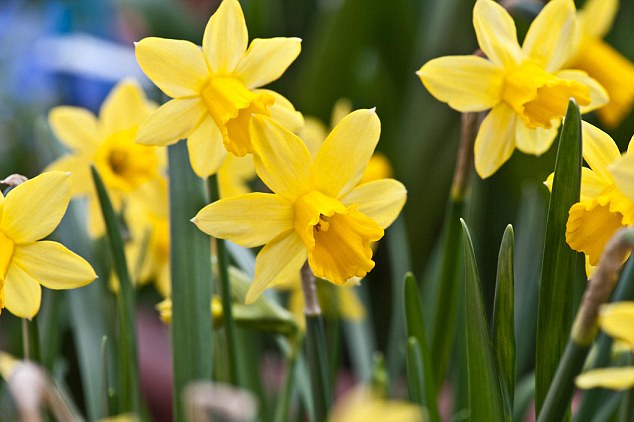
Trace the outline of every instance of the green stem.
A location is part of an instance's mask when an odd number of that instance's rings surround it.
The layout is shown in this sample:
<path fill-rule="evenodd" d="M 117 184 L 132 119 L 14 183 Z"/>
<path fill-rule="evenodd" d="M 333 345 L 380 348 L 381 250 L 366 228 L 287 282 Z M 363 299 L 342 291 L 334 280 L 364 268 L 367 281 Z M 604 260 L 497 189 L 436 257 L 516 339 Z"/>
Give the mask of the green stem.
<path fill-rule="evenodd" d="M 220 292 L 223 310 L 223 317 L 226 340 L 227 353 L 226 358 L 228 368 L 230 384 L 238 385 L 239 381 L 239 368 L 236 362 L 237 353 L 236 336 L 235 332 L 236 328 L 233 312 L 232 297 L 230 279 L 228 270 L 229 266 L 226 247 L 224 239 L 215 239 L 220 287 Z M 213 175 L 207 181 L 210 200 L 212 203 L 220 199 L 219 185 L 217 175 Z"/>
<path fill-rule="evenodd" d="M 332 402 L 332 390 L 329 380 L 329 375 L 326 340 L 322 315 L 317 296 L 314 275 L 306 262 L 301 270 L 302 280 L 302 288 L 305 300 L 306 338 L 307 355 L 311 378 L 311 384 L 313 392 L 314 408 L 313 422 L 319 422 L 325 421 Z"/>
<path fill-rule="evenodd" d="M 204 183 L 191 169 L 186 143 L 182 141 L 168 147 L 170 206 L 170 253 L 172 309 L 172 329 L 174 420 L 178 422 L 186 419 L 182 397 L 186 385 L 195 380 L 212 380 L 212 316 L 210 309 L 212 293 L 211 254 L 209 237 L 197 229 L 189 220 L 206 204 Z"/>
<path fill-rule="evenodd" d="M 120 413 L 132 412 L 140 415 L 140 388 L 136 337 L 135 314 L 135 292 L 129 276 L 127 263 L 125 255 L 119 220 L 115 213 L 104 184 L 96 168 L 91 165 L 91 170 L 106 228 L 107 236 L 115 270 L 119 280 L 120 291 L 116 296 L 118 322 L 119 326 L 118 339 L 120 381 Z"/>
<path fill-rule="evenodd" d="M 298 334 L 292 342 L 291 350 L 288 352 L 287 359 L 287 368 L 283 388 L 278 399 L 276 407 L 274 420 L 277 422 L 285 422 L 289 420 L 289 413 L 293 391 L 295 383 L 295 370 L 299 353 L 299 347 L 301 343 L 301 336 Z"/>
<path fill-rule="evenodd" d="M 569 404 L 574 392 L 574 377 L 581 372 L 586 358 L 590 348 L 589 346 L 581 345 L 570 339 L 565 350 L 539 414 L 538 422 L 558 422 L 564 420 L 564 417 L 569 410 Z"/>
<path fill-rule="evenodd" d="M 40 362 L 39 337 L 37 321 L 34 319 L 30 321 L 23 318 L 22 321 L 23 350 L 24 359 L 27 360 L 38 363 Z"/>

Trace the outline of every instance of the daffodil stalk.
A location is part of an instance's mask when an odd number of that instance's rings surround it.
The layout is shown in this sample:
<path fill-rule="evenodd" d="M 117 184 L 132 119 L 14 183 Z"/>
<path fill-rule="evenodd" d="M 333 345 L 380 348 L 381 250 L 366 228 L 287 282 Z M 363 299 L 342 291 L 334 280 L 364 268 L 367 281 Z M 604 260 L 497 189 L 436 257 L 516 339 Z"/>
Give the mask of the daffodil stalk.
<path fill-rule="evenodd" d="M 327 347 L 321 310 L 318 299 L 315 282 L 315 277 L 307 261 L 301 269 L 302 287 L 305 306 L 304 310 L 306 322 L 306 343 L 308 359 L 311 375 L 311 383 L 313 392 L 314 408 L 314 413 L 313 421 L 324 421 L 332 404 L 332 388 L 330 384 L 330 374 L 328 362 Z"/>
<path fill-rule="evenodd" d="M 235 323 L 233 313 L 231 286 L 228 269 L 229 263 L 224 239 L 215 239 L 220 286 L 220 294 L 222 303 L 224 327 L 226 336 L 226 359 L 228 367 L 229 379 L 230 383 L 234 385 L 238 385 L 239 377 L 239 367 L 236 362 L 237 353 L 237 349 L 235 333 Z M 207 179 L 210 202 L 214 202 L 220 199 L 219 184 L 217 175 L 213 175 Z"/>
<path fill-rule="evenodd" d="M 287 353 L 287 368 L 283 386 L 276 405 L 274 421 L 279 422 L 285 422 L 289 420 L 289 412 L 295 380 L 296 373 L 297 359 L 300 352 L 300 346 L 302 342 L 302 335 L 298 332 L 294 338 L 290 339 L 290 349 Z"/>
<path fill-rule="evenodd" d="M 24 358 L 31 361 L 38 362 L 40 361 L 39 340 L 37 321 L 34 319 L 30 321 L 23 318 L 22 320 L 23 352 Z"/>
<path fill-rule="evenodd" d="M 124 250 L 124 246 L 118 221 L 102 180 L 96 168 L 91 165 L 91 170 L 104 220 L 115 270 L 119 280 L 120 290 L 117 295 L 118 340 L 119 358 L 118 362 L 120 373 L 119 381 L 120 385 L 120 404 L 119 409 L 120 413 L 129 412 L 140 413 L 140 391 L 135 318 L 135 291 L 129 275 L 127 262 Z"/>
<path fill-rule="evenodd" d="M 538 418 L 539 422 L 563 420 L 574 391 L 574 377 L 580 373 L 598 330 L 598 323 L 599 307 L 608 301 L 618 281 L 618 273 L 623 261 L 634 248 L 634 229 L 620 229 L 607 244 L 596 271 L 589 281 L 580 306 L 573 324 L 569 340 L 549 390 Z"/>
<path fill-rule="evenodd" d="M 457 247 L 461 234 L 460 218 L 463 214 L 465 197 L 470 177 L 473 160 L 472 152 L 478 129 L 479 113 L 463 113 L 462 118 L 461 135 L 451 189 L 451 193 L 445 217 L 441 274 L 439 279 L 436 300 L 436 309 L 432 333 L 432 341 L 433 359 L 436 363 L 435 368 L 435 380 L 438 385 L 442 382 L 451 352 L 456 324 L 459 289 L 458 267 L 456 263 L 460 261 L 461 248 Z"/>
<path fill-rule="evenodd" d="M 170 246 L 172 306 L 172 343 L 174 376 L 173 393 L 175 398 L 174 405 L 174 420 L 182 421 L 185 415 L 182 400 L 183 391 L 187 384 L 195 380 L 212 380 L 212 314 L 209 309 L 212 297 L 211 255 L 209 238 L 188 221 L 206 202 L 203 181 L 191 170 L 186 144 L 181 142 L 168 147 L 168 156 L 170 180 Z"/>

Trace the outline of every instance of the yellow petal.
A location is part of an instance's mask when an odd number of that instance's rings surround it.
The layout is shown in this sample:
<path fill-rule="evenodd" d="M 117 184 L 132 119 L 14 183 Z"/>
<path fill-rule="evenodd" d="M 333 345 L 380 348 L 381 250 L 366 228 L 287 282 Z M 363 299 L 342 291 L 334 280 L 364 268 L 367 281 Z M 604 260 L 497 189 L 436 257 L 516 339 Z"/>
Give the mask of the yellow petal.
<path fill-rule="evenodd" d="M 582 131 L 583 157 L 594 172 L 600 177 L 608 182 L 611 181 L 611 176 L 608 170 L 608 166 L 617 160 L 621 157 L 620 151 L 610 136 L 598 128 L 582 120 Z"/>
<path fill-rule="evenodd" d="M 370 110 L 358 110 L 351 113 L 343 119 L 332 131 L 325 140 L 316 156 L 313 166 L 316 188 L 325 194 L 337 198 L 351 191 L 359 182 L 379 140 L 381 127 L 380 121 L 374 109 Z"/>
<path fill-rule="evenodd" d="M 27 272 L 45 287 L 52 289 L 69 289 L 81 287 L 93 281 L 97 276 L 90 264 L 80 256 L 69 250 L 60 243 L 51 241 L 40 241 L 34 243 L 20 246 L 16 248 L 13 258 L 13 263 Z"/>
<path fill-rule="evenodd" d="M 632 201 L 634 201 L 634 155 L 628 154 L 618 159 L 608 167 L 608 170 L 612 176 L 617 187 L 622 192 Z"/>
<path fill-rule="evenodd" d="M 525 57 L 533 61 L 550 72 L 558 71 L 572 53 L 575 30 L 575 7 L 572 0 L 552 0 L 546 4 L 530 26 L 525 38 L 522 49 Z"/>
<path fill-rule="evenodd" d="M 583 7 L 578 13 L 578 17 L 584 34 L 598 38 L 603 38 L 611 28 L 619 8 L 619 0 L 589 0 L 584 3 Z"/>
<path fill-rule="evenodd" d="M 511 156 L 515 148 L 516 116 L 512 108 L 504 103 L 493 108 L 483 121 L 477 134 L 474 146 L 474 153 L 475 169 L 481 178 L 487 178 L 496 172 Z"/>
<path fill-rule="evenodd" d="M 286 199 L 293 200 L 310 189 L 312 181 L 310 154 L 304 144 L 298 137 L 270 119 L 261 115 L 253 115 L 251 119 L 250 130 L 254 151 L 254 160 L 257 172 L 262 181 L 274 192 Z"/>
<path fill-rule="evenodd" d="M 603 107 L 598 110 L 599 116 L 603 122 L 611 127 L 616 127 L 631 111 L 634 100 L 634 64 L 611 46 L 600 39 L 585 37 L 580 49 L 581 53 L 577 54 L 570 66 L 585 71 L 599 82 L 605 89 L 609 96 L 609 102 Z"/>
<path fill-rule="evenodd" d="M 297 57 L 301 50 L 301 39 L 297 38 L 289 38 L 277 37 L 279 38 L 261 39 L 254 39 L 251 43 L 243 58 L 239 62 L 235 70 L 237 77 L 242 80 L 245 85 L 250 88 L 254 88 L 262 86 L 274 81 L 280 77 Z"/>
<path fill-rule="evenodd" d="M 598 197 L 609 185 L 604 179 L 600 177 L 593 171 L 585 167 L 582 167 L 582 176 L 581 183 L 580 202 L 581 202 Z"/>
<path fill-rule="evenodd" d="M 90 171 L 89 162 L 90 164 L 90 157 L 71 155 L 67 155 L 58 159 L 46 167 L 45 171 L 61 171 L 70 173 L 71 191 L 71 195 L 74 196 L 84 195 L 92 191 L 93 187 L 92 177 Z"/>
<path fill-rule="evenodd" d="M 148 37 L 136 43 L 136 55 L 138 63 L 146 75 L 167 95 L 174 98 L 199 95 L 209 73 L 200 47 L 188 41 Z"/>
<path fill-rule="evenodd" d="M 429 92 L 439 100 L 446 103 L 452 108 L 461 112 L 478 112 L 492 108 L 501 101 L 504 80 L 502 71 L 491 62 L 483 58 L 472 56 L 450 56 L 433 59 L 421 67 L 417 74 Z"/>
<path fill-rule="evenodd" d="M 248 155 L 244 157 L 238 157 L 232 154 L 228 154 L 223 163 L 218 170 L 218 179 L 221 198 L 226 198 L 251 192 L 251 189 L 247 183 L 256 177 L 256 173 L 252 155 Z"/>
<path fill-rule="evenodd" d="M 6 235 L 17 244 L 36 241 L 50 234 L 58 225 L 66 211 L 70 198 L 70 182 L 68 173 L 60 172 L 46 172 L 15 187 L 4 200 L 4 209 L 0 226 Z"/>
<path fill-rule="evenodd" d="M 624 301 L 622 302 L 615 302 L 601 307 L 599 322 L 601 329 L 611 336 L 628 344 L 629 347 L 634 350 L 634 302 L 630 301 Z"/>
<path fill-rule="evenodd" d="M 609 210 L 609 206 L 600 204 L 597 200 L 591 200 L 574 204 L 569 211 L 569 216 L 566 227 L 566 240 L 572 249 L 580 252 L 584 252 L 589 258 L 590 265 L 596 266 L 604 249 L 605 245 L 615 232 L 622 227 L 622 215 L 619 213 L 614 213 Z"/>
<path fill-rule="evenodd" d="M 530 128 L 520 122 L 516 126 L 515 140 L 517 148 L 524 153 L 538 156 L 544 153 L 549 149 L 558 133 L 559 123 L 558 121 L 554 121 L 551 128 L 541 128 L 543 127 Z"/>
<path fill-rule="evenodd" d="M 580 104 L 580 110 L 582 114 L 584 114 L 608 104 L 609 100 L 608 92 L 605 89 L 598 81 L 590 77 L 586 72 L 579 70 L 565 70 L 556 73 L 556 76 L 563 79 L 572 80 L 576 81 L 586 86 L 590 89 L 590 104 L 584 106 Z"/>
<path fill-rule="evenodd" d="M 473 22 L 479 45 L 482 50 L 491 61 L 499 67 L 511 67 L 519 63 L 521 59 L 521 49 L 518 43 L 515 24 L 512 18 L 506 10 L 496 2 L 488 0 L 481 0 L 476 2 L 473 13 Z"/>
<path fill-rule="evenodd" d="M 101 140 L 96 118 L 91 112 L 83 108 L 66 106 L 60 106 L 52 109 L 49 114 L 49 123 L 54 134 L 60 141 L 72 150 L 89 153 L 96 150 Z"/>
<path fill-rule="evenodd" d="M 216 173 L 223 161 L 227 153 L 223 143 L 223 137 L 214 120 L 210 117 L 206 117 L 194 132 L 188 138 L 187 143 L 191 165 L 194 171 L 199 177 L 204 178 Z"/>
<path fill-rule="evenodd" d="M 292 277 L 296 277 L 307 257 L 306 249 L 302 240 L 293 230 L 286 236 L 282 236 L 267 244 L 258 254 L 256 258 L 256 266 L 254 279 L 247 293 L 245 302 L 248 304 L 253 303 L 262 293 L 267 287 L 271 287 L 279 283 L 286 281 Z"/>
<path fill-rule="evenodd" d="M 95 193 L 91 197 L 88 202 L 88 216 L 87 220 L 88 224 L 88 232 L 91 237 L 95 239 L 99 238 L 105 234 L 105 224 L 99 203 Z"/>
<path fill-rule="evenodd" d="M 293 207 L 289 202 L 275 194 L 255 193 L 251 193 L 222 199 L 204 207 L 192 220 L 200 230 L 214 237 L 227 239 L 246 247 L 255 247 L 268 242 L 293 228 Z"/>
<path fill-rule="evenodd" d="M 148 103 L 142 90 L 138 84 L 131 80 L 127 80 L 120 83 L 114 87 L 103 103 L 100 110 L 100 119 L 102 126 L 104 136 L 108 136 L 115 133 L 132 128 L 137 128 L 148 116 L 152 110 Z"/>
<path fill-rule="evenodd" d="M 317 118 L 307 116 L 304 119 L 304 125 L 298 133 L 299 137 L 302 139 L 309 150 L 313 159 L 315 157 L 327 135 L 327 130 L 324 124 Z"/>
<path fill-rule="evenodd" d="M 351 320 L 361 320 L 365 318 L 366 314 L 366 310 L 362 302 L 357 296 L 353 287 L 343 287 L 337 290 L 339 297 L 339 306 L 341 310 L 342 317 Z"/>
<path fill-rule="evenodd" d="M 31 319 L 36 315 L 40 307 L 41 301 L 41 287 L 37 280 L 29 273 L 17 265 L 11 265 L 7 274 L 4 286 L 4 293 L 5 307 L 14 315 L 21 318 Z"/>
<path fill-rule="evenodd" d="M 217 10 L 209 20 L 204 33 L 202 45 L 204 55 L 210 68 L 214 74 L 225 73 L 232 73 L 239 61 L 246 51 L 248 40 L 248 33 L 243 13 L 240 5 L 237 0 L 223 0 Z"/>
<path fill-rule="evenodd" d="M 274 91 L 262 89 L 252 91 L 255 93 L 264 93 L 273 97 L 275 101 L 268 109 L 271 119 L 293 133 L 297 133 L 304 125 L 304 119 L 302 113 L 296 111 L 292 103 L 287 99 L 278 93 Z"/>
<path fill-rule="evenodd" d="M 200 98 L 187 98 L 185 99 L 173 99 L 164 104 L 160 107 L 146 120 L 141 125 L 137 133 L 135 142 L 146 145 L 158 145 L 163 146 L 173 144 L 189 136 L 207 114 L 207 110 L 203 102 Z"/>
<path fill-rule="evenodd" d="M 597 388 L 604 388 L 616 390 L 625 390 L 634 386 L 634 367 L 616 367 L 614 368 L 604 368 L 588 371 L 576 377 L 575 382 L 578 388 L 584 389 Z"/>
<path fill-rule="evenodd" d="M 407 192 L 404 186 L 399 182 L 393 179 L 382 179 L 375 181 L 366 183 L 355 188 L 350 192 L 341 198 L 341 202 L 346 206 L 358 204 L 358 211 L 371 218 L 383 229 L 387 228 L 398 216 L 404 205 L 407 197 Z"/>

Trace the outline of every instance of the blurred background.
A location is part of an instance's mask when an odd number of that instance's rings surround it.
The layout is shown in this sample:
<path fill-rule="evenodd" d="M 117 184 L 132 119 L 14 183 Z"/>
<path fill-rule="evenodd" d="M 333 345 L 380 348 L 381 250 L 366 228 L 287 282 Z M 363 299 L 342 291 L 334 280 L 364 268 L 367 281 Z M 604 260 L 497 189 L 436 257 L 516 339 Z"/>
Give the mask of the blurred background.
<path fill-rule="evenodd" d="M 387 350 L 392 297 L 391 282 L 403 268 L 412 270 L 423 286 L 434 275 L 435 259 L 454 166 L 460 128 L 460 114 L 429 96 L 415 73 L 426 60 L 443 55 L 472 54 L 477 46 L 471 22 L 473 0 L 241 0 L 251 38 L 283 36 L 302 37 L 302 53 L 282 78 L 269 86 L 289 98 L 299 111 L 328 123 L 333 106 L 339 98 L 350 98 L 354 109 L 375 107 L 383 125 L 378 149 L 388 156 L 396 177 L 405 184 L 410 194 L 402 216 L 396 227 L 399 248 L 382 243 L 377 252 L 377 267 L 365 281 L 378 349 Z M 34 177 L 62 151 L 45 123 L 48 111 L 55 105 L 76 105 L 96 111 L 115 82 L 130 75 L 140 81 L 152 98 L 161 99 L 158 90 L 146 79 L 136 63 L 133 43 L 147 36 L 187 39 L 199 44 L 207 21 L 218 5 L 218 0 L 1 0 L 0 5 L 0 179 L 14 172 Z M 497 251 L 505 226 L 521 221 L 516 227 L 517 273 L 518 313 L 532 311 L 522 298 L 535 290 L 539 274 L 541 244 L 548 194 L 542 183 L 553 170 L 556 147 L 540 158 L 517 153 L 489 180 L 472 179 L 467 220 L 472 231 L 483 280 L 494 280 Z M 623 1 L 617 19 L 606 40 L 632 61 L 634 57 L 634 2 Z M 19 323 L 5 312 L 0 318 L 0 348 L 18 351 Z M 141 291 L 139 319 L 155 326 L 155 292 Z M 141 352 L 168 347 L 165 331 L 159 324 L 155 338 L 149 328 L 142 336 Z M 629 115 L 619 126 L 608 130 L 623 150 L 634 131 L 634 116 Z M 521 38 L 529 25 L 534 2 L 528 0 L 514 14 Z M 518 359 L 528 363 L 518 369 L 518 376 L 530 366 L 532 336 L 518 340 Z M 66 222 L 56 236 L 68 238 L 69 247 L 86 235 L 75 233 L 82 228 Z M 69 293 L 67 301 L 50 311 L 71 316 L 82 304 Z M 60 346 L 72 356 L 83 344 L 79 339 L 63 338 L 70 343 Z M 71 365 L 61 371 L 78 371 Z"/>

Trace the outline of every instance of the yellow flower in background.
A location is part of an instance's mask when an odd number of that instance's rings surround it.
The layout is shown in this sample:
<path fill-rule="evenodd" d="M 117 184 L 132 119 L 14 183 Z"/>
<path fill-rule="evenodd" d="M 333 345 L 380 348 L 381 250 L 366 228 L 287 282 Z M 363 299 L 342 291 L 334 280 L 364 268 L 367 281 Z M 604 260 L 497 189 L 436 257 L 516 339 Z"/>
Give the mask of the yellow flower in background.
<path fill-rule="evenodd" d="M 602 106 L 608 101 L 607 93 L 599 83 L 580 70 L 559 70 L 569 57 L 573 46 L 575 26 L 575 8 L 572 0 L 551 0 L 530 25 L 522 47 L 518 45 L 515 23 L 504 8 L 492 0 L 478 0 L 474 6 L 473 21 L 479 45 L 487 58 L 473 56 L 451 56 L 434 59 L 423 65 L 417 73 L 424 85 L 433 96 L 460 112 L 479 112 L 490 110 L 481 125 L 475 141 L 474 151 L 476 172 L 483 178 L 491 176 L 510 158 L 515 148 L 527 154 L 540 155 L 549 149 L 557 133 L 559 124 L 566 111 L 569 97 L 574 97 L 584 113 Z"/>
<path fill-rule="evenodd" d="M 314 117 L 306 116 L 304 124 L 297 135 L 303 140 L 310 152 L 312 157 L 315 157 L 321 145 L 328 135 L 328 130 L 324 124 L 318 119 Z M 389 178 L 393 176 L 392 166 L 386 156 L 379 152 L 375 152 L 371 158 L 364 172 L 364 174 L 359 184 L 384 178 Z M 350 100 L 346 99 L 339 99 L 335 104 L 332 111 L 330 126 L 332 129 L 346 116 L 352 111 L 352 104 Z"/>
<path fill-rule="evenodd" d="M 613 166 L 621 161 L 622 157 L 618 147 L 609 135 L 589 123 L 582 121 L 583 157 L 588 164 L 590 168 L 582 167 L 581 192 L 580 201 L 570 208 L 566 231 L 566 240 L 572 249 L 586 254 L 589 266 L 596 266 L 607 242 L 619 228 L 634 225 L 634 200 L 628 198 L 615 182 L 610 170 Z M 545 183 L 550 187 L 552 183 L 552 174 Z M 624 157 L 630 157 L 632 153 L 628 152 Z M 592 273 L 592 268 L 588 268 L 588 273 Z M 630 150 L 634 145 L 630 141 Z"/>
<path fill-rule="evenodd" d="M 406 190 L 400 182 L 392 179 L 384 179 L 357 186 L 378 141 L 380 132 L 380 122 L 374 110 L 359 110 L 350 114 L 339 123 L 327 138 L 313 160 L 302 140 L 265 116 L 255 115 L 251 118 L 251 132 L 256 170 L 260 178 L 274 193 L 252 193 L 220 200 L 203 208 L 192 221 L 203 231 L 217 238 L 229 239 L 245 247 L 254 247 L 265 244 L 256 259 L 255 277 L 246 298 L 246 303 L 252 303 L 270 285 L 275 285 L 295 277 L 306 259 L 315 275 L 337 284 L 343 284 L 352 277 L 362 277 L 374 267 L 370 243 L 381 239 L 385 230 L 398 215 L 406 200 Z"/>
<path fill-rule="evenodd" d="M 256 172 L 254 163 L 251 155 L 240 157 L 230 154 L 225 159 L 223 163 L 218 170 L 218 178 L 220 197 L 224 198 L 246 193 L 251 192 L 248 183 L 256 177 Z"/>
<path fill-rule="evenodd" d="M 13 188 L 5 198 L 0 191 L 0 283 L 4 297 L 3 306 L 17 317 L 32 319 L 37 313 L 41 302 L 41 285 L 51 289 L 69 289 L 81 287 L 93 281 L 97 276 L 89 263 L 57 242 L 40 240 L 53 232 L 65 214 L 70 198 L 71 188 L 68 174 L 61 172 L 48 172 L 36 177 Z"/>
<path fill-rule="evenodd" d="M 597 113 L 603 123 L 610 127 L 615 127 L 629 114 L 634 103 L 634 64 L 608 44 L 602 39 L 609 31 L 616 17 L 619 6 L 619 0 L 588 0 L 578 14 L 574 53 L 568 62 L 567 66 L 585 71 L 605 88 L 609 96 L 609 102 L 604 106 L 598 109 Z"/>
<path fill-rule="evenodd" d="M 370 388 L 363 386 L 358 386 L 349 391 L 337 401 L 331 412 L 328 422 L 347 422 L 352 421 L 375 422 L 424 422 L 424 413 L 422 408 L 409 402 L 396 400 L 387 400 L 372 392 Z"/>
<path fill-rule="evenodd" d="M 634 302 L 616 302 L 611 304 L 603 305 L 600 310 L 599 325 L 604 332 L 620 342 L 631 352 L 634 352 Z M 595 369 L 583 373 L 576 378 L 576 386 L 583 389 L 594 388 L 604 388 L 616 390 L 623 390 L 634 387 L 634 366 L 629 366 L 625 367 L 618 367 Z"/>
<path fill-rule="evenodd" d="M 224 0 L 209 21 L 205 30 L 201 48 L 188 41 L 156 38 L 145 38 L 136 44 L 136 57 L 143 71 L 164 93 L 173 98 L 161 107 L 142 125 L 137 137 L 137 142 L 148 145 L 170 145 L 186 137 L 192 169 L 201 177 L 206 177 L 216 172 L 226 154 L 225 150 L 242 157 L 253 150 L 248 129 L 252 114 L 267 115 L 291 131 L 297 131 L 303 123 L 303 118 L 284 97 L 270 90 L 256 89 L 279 78 L 300 53 L 302 40 L 295 38 L 254 39 L 247 50 L 248 34 L 242 10 L 237 0 Z"/>
<path fill-rule="evenodd" d="M 147 100 L 141 88 L 134 81 L 124 81 L 115 86 L 102 104 L 98 118 L 89 111 L 78 107 L 62 106 L 53 108 L 49 114 L 49 123 L 54 133 L 63 144 L 70 149 L 70 153 L 60 158 L 47 167 L 47 169 L 71 172 L 72 196 L 86 196 L 89 200 L 89 231 L 92 236 L 97 237 L 106 233 L 101 211 L 90 171 L 90 165 L 94 164 L 108 190 L 114 208 L 118 211 L 125 200 L 133 197 L 141 188 L 162 177 L 161 170 L 165 161 L 164 148 L 151 147 L 135 144 L 134 140 L 139 126 L 149 115 L 155 109 L 155 105 Z M 144 194 L 146 201 L 155 202 L 159 192 Z"/>

